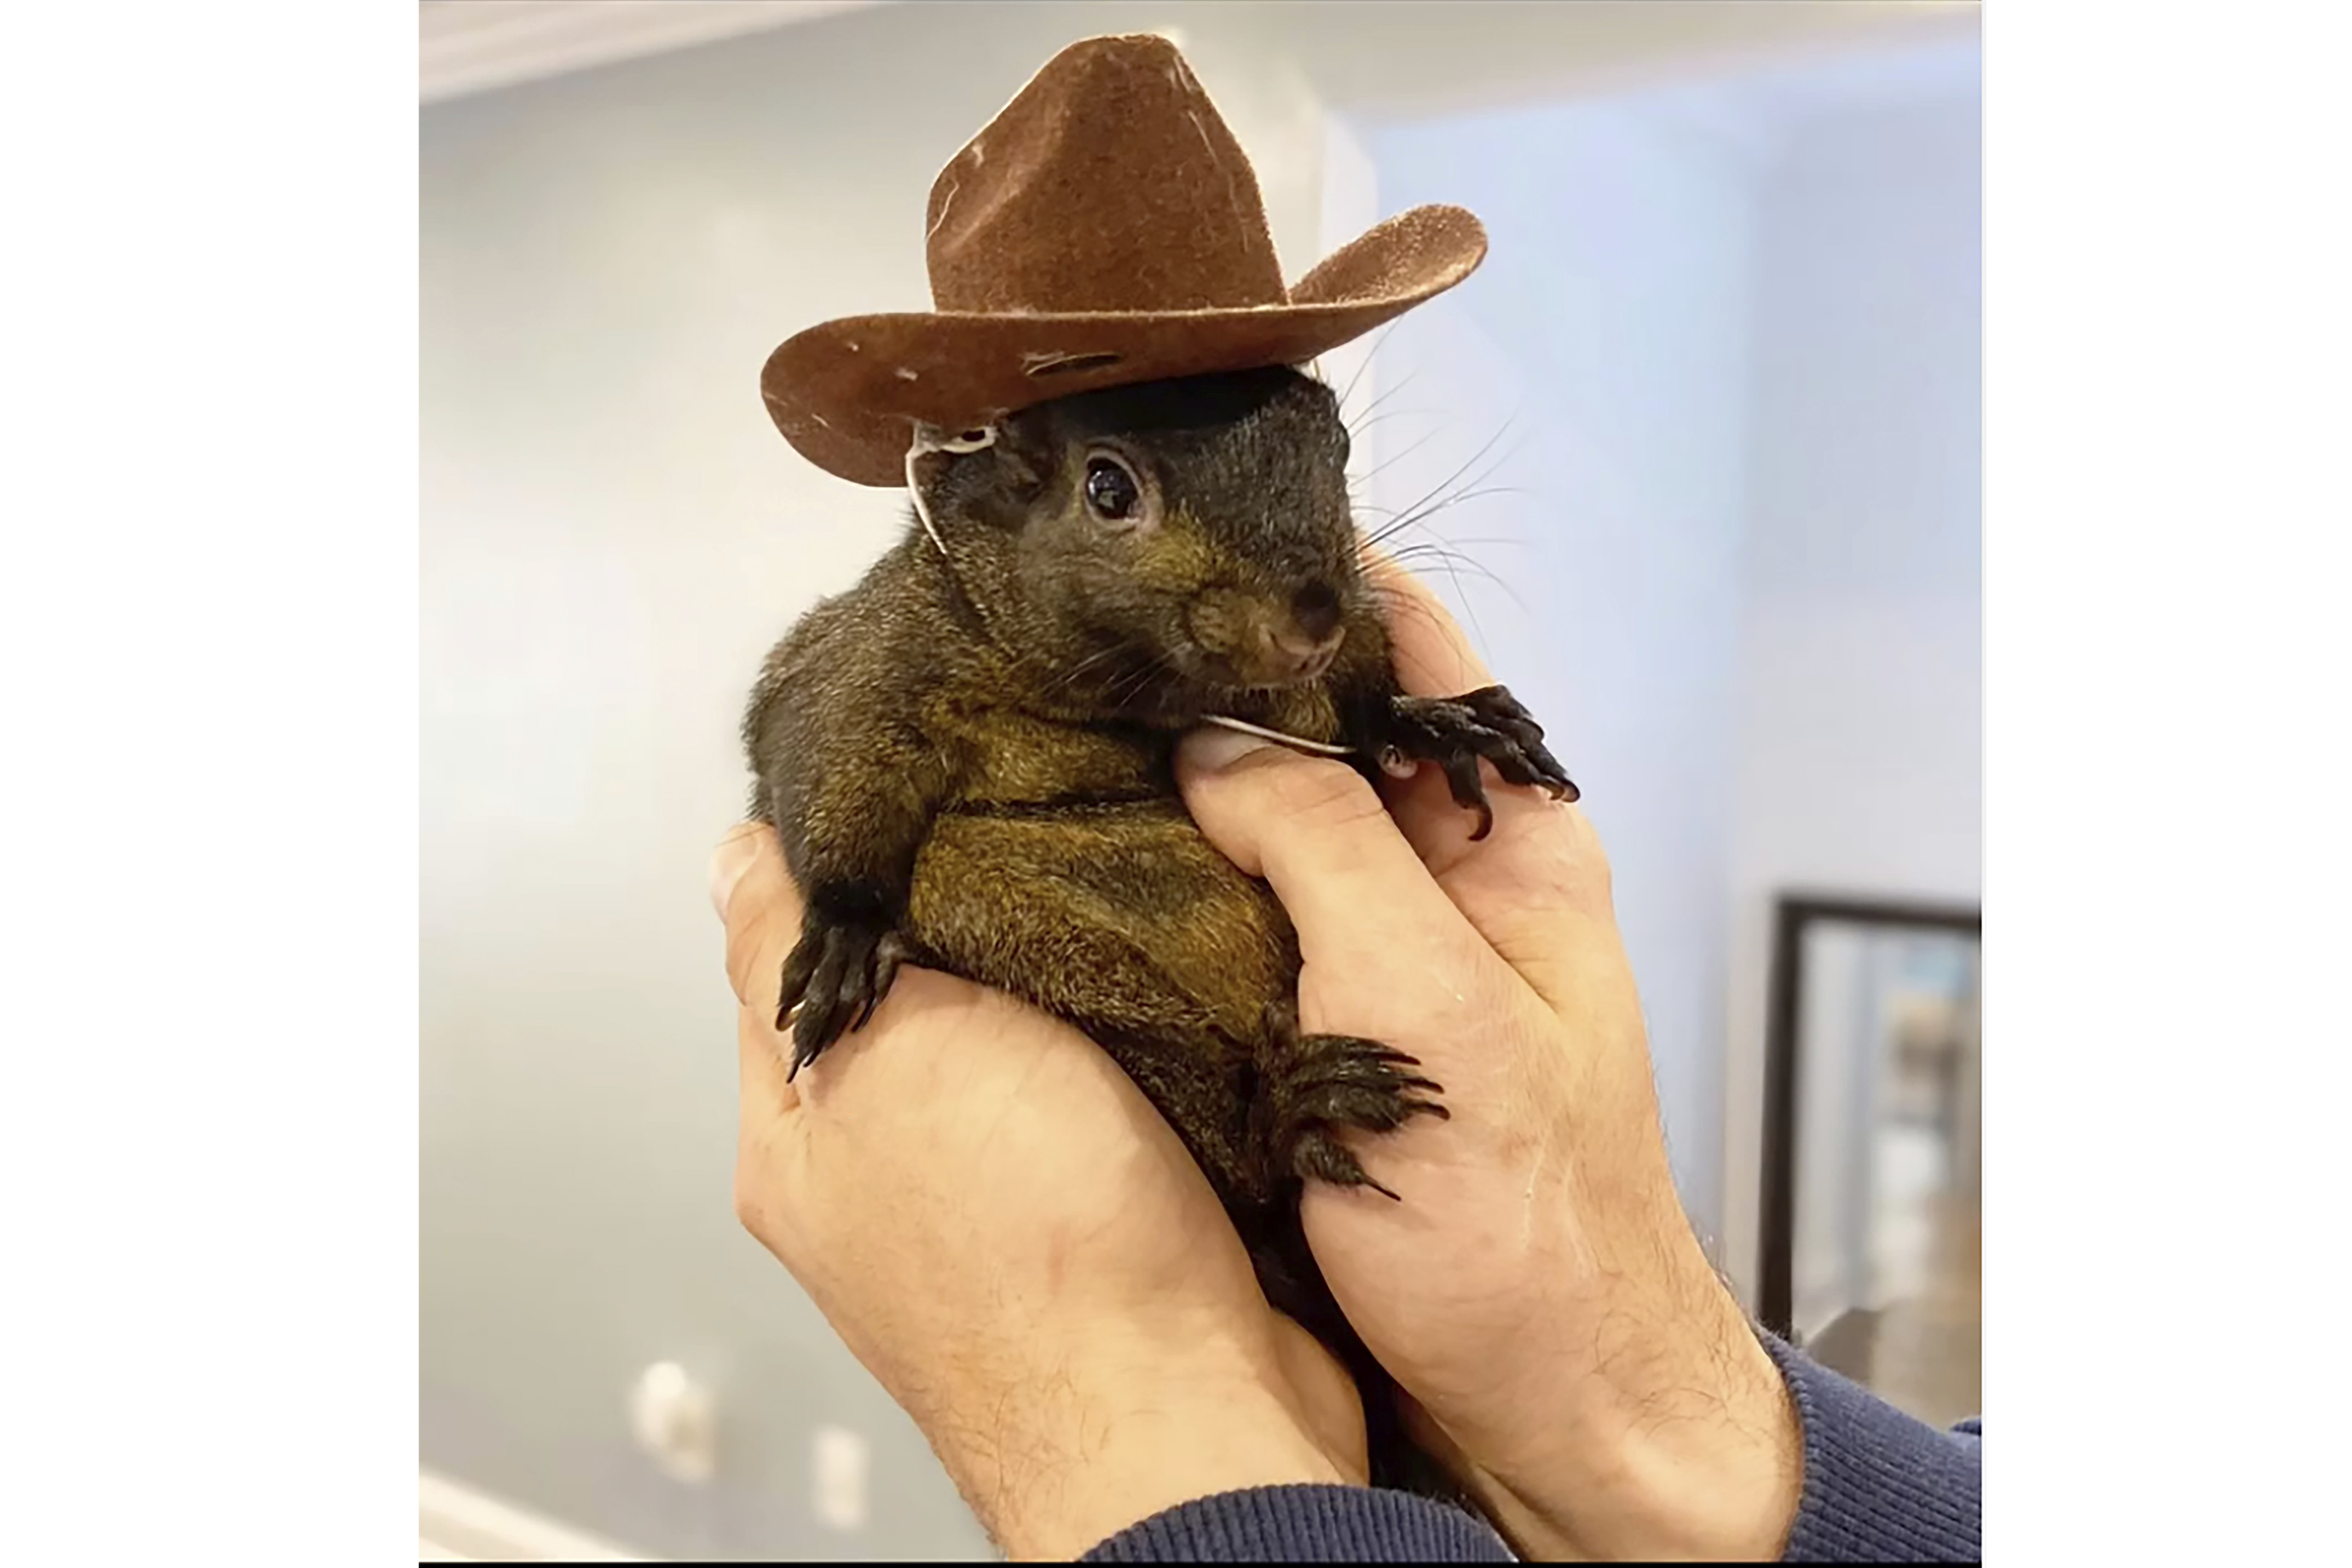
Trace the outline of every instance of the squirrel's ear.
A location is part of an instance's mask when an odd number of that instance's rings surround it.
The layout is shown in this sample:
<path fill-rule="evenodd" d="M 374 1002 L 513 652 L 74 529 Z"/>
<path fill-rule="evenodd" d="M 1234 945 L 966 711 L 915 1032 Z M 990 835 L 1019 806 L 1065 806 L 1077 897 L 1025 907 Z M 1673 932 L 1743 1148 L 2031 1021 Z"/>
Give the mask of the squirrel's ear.
<path fill-rule="evenodd" d="M 1001 421 L 995 430 L 995 438 L 987 450 L 996 462 L 1000 475 L 1008 488 L 1025 496 L 1041 489 L 1055 469 L 1051 441 L 1035 422 L 1015 416 Z"/>

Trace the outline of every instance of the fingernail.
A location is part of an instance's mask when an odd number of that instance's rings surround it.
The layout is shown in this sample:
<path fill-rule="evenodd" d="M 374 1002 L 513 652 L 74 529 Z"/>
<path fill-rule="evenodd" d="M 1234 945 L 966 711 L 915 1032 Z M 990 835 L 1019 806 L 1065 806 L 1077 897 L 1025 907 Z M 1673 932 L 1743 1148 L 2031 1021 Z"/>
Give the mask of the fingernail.
<path fill-rule="evenodd" d="M 758 858 L 760 830 L 755 824 L 744 823 L 732 829 L 715 849 L 710 867 L 710 893 L 715 910 L 724 921 L 732 892 Z"/>
<path fill-rule="evenodd" d="M 1180 763 L 1191 772 L 1218 773 L 1274 743 L 1249 734 L 1218 726 L 1204 726 L 1190 731 L 1180 743 Z"/>

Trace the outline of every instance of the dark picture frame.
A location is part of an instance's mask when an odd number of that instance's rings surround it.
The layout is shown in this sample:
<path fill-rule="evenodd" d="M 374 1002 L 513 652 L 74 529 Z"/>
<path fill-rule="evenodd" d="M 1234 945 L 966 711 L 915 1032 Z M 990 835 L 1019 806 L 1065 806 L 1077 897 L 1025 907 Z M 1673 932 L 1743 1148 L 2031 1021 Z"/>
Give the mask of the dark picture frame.
<path fill-rule="evenodd" d="M 1790 892 L 1775 900 L 1765 1046 L 1764 1126 L 1762 1131 L 1758 1316 L 1762 1326 L 1785 1340 L 1792 1339 L 1797 1140 L 1801 1065 L 1799 1044 L 1805 981 L 1802 959 L 1807 931 L 1816 924 L 1832 923 L 1964 934 L 1981 941 L 1981 906 Z"/>

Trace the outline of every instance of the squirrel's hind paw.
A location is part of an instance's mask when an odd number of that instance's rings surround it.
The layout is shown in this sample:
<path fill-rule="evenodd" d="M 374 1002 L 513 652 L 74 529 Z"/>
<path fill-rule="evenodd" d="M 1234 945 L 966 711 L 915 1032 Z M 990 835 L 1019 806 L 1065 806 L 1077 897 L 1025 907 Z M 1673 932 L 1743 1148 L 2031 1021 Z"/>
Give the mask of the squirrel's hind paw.
<path fill-rule="evenodd" d="M 1355 1037 L 1298 1034 L 1288 1009 L 1276 1009 L 1269 1017 L 1277 1036 L 1272 1064 L 1263 1070 L 1257 1089 L 1256 1123 L 1261 1150 L 1276 1173 L 1341 1185 L 1365 1185 L 1393 1199 L 1399 1195 L 1369 1176 L 1337 1135 L 1343 1129 L 1387 1133 L 1420 1114 L 1447 1119 L 1450 1111 L 1436 1098 L 1443 1087 L 1417 1073 L 1418 1059 L 1374 1041 Z"/>

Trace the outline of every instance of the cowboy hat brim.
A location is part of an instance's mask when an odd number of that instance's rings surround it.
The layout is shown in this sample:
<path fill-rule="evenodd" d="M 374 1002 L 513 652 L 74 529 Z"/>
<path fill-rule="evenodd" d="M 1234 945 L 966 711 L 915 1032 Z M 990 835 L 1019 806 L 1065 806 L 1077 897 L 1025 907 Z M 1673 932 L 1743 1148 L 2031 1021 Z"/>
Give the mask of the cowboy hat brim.
<path fill-rule="evenodd" d="M 1465 279 L 1486 256 L 1486 237 L 1476 217 L 1458 207 L 1424 205 L 1387 220 L 1333 254 L 1290 289 L 1288 303 L 1244 308 L 1103 313 L 908 313 L 845 317 L 801 331 L 773 351 L 761 373 L 762 397 L 780 432 L 808 459 L 842 479 L 874 487 L 901 486 L 915 422 L 959 431 L 1063 395 L 1148 381 L 1306 363 L 1362 335 Z"/>

